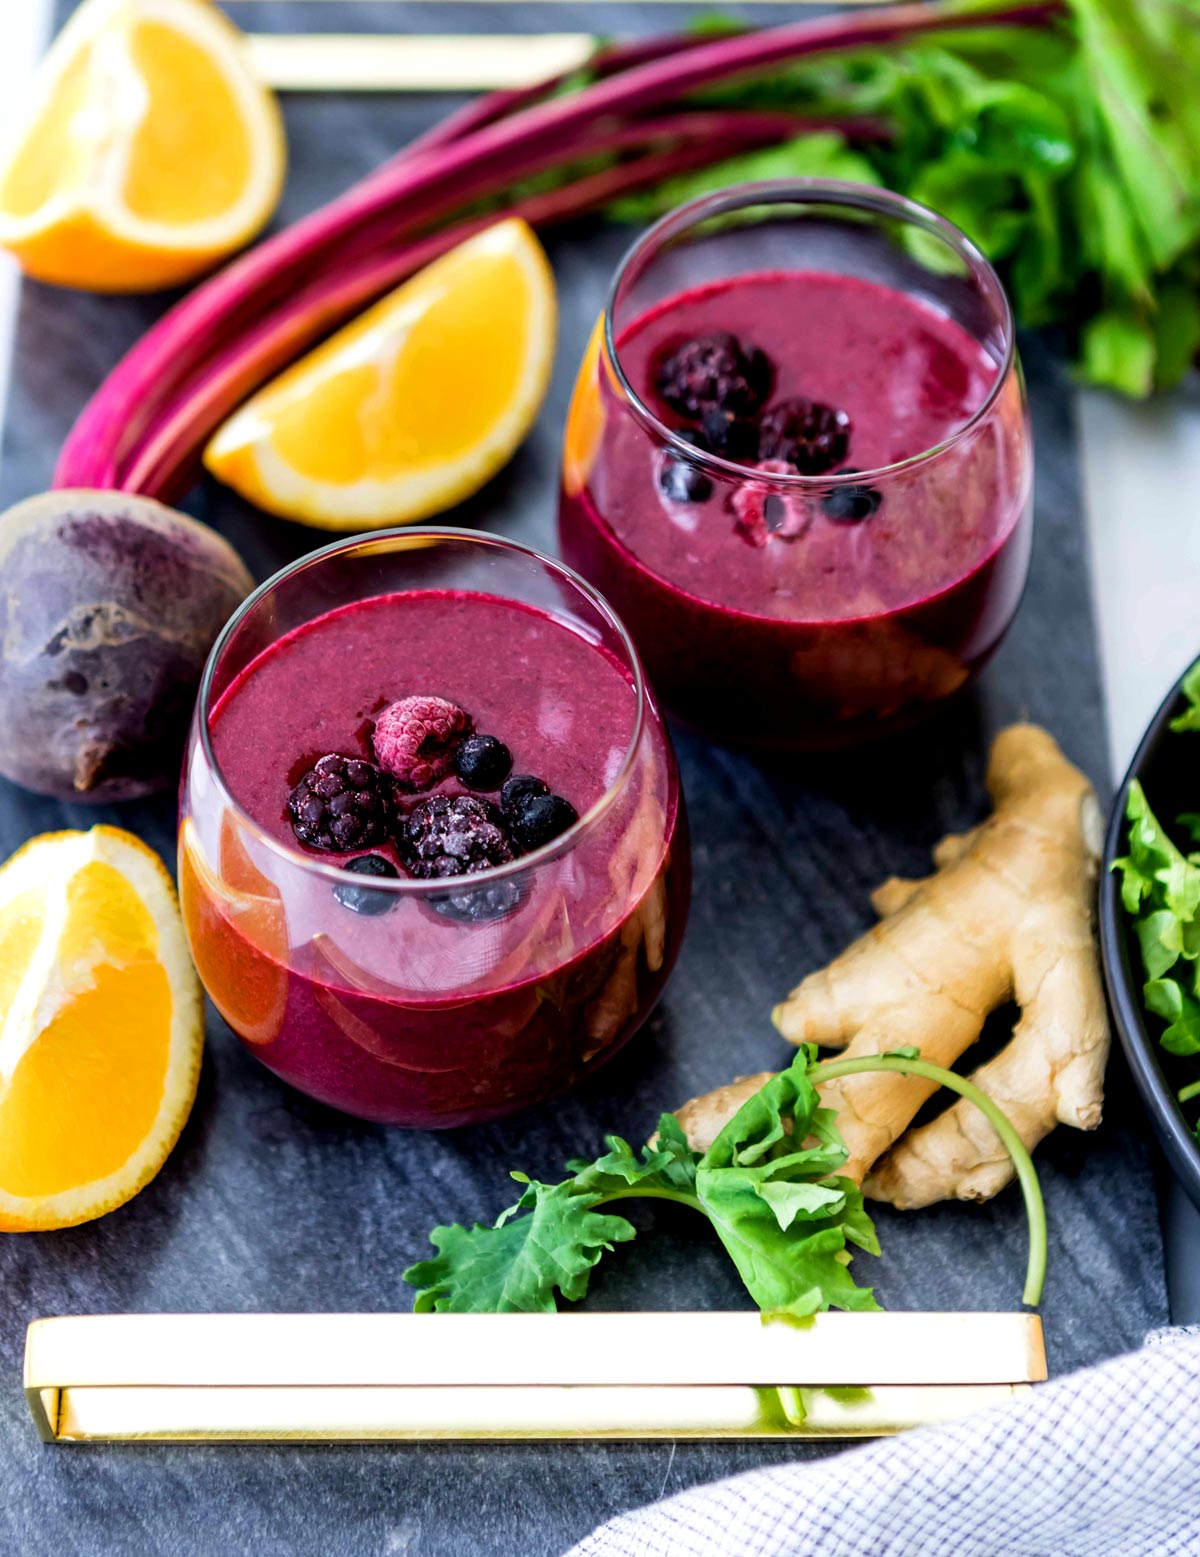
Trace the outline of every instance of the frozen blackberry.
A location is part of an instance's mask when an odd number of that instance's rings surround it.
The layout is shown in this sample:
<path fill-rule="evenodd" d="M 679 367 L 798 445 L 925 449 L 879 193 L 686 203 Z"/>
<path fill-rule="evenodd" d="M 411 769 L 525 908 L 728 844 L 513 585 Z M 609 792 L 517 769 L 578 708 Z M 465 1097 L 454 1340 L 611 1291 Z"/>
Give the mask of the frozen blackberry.
<path fill-rule="evenodd" d="M 760 349 L 744 347 L 735 335 L 723 332 L 686 341 L 664 357 L 659 366 L 655 380 L 658 394 L 667 405 L 686 418 L 699 421 L 706 411 L 715 409 L 733 417 L 755 417 L 769 395 L 773 376 L 770 361 Z"/>
<path fill-rule="evenodd" d="M 578 820 L 578 813 L 570 803 L 556 794 L 530 795 L 513 810 L 511 824 L 514 836 L 524 850 L 533 850 L 543 846 L 562 834 Z"/>
<path fill-rule="evenodd" d="M 403 819 L 397 833 L 397 845 L 410 872 L 421 879 L 449 878 L 473 873 L 506 863 L 515 857 L 512 840 L 497 807 L 475 796 L 438 794 L 419 802 Z"/>
<path fill-rule="evenodd" d="M 759 448 L 759 429 L 753 421 L 730 416 L 719 410 L 706 411 L 701 420 L 701 430 L 706 448 L 725 459 L 738 463 L 751 464 L 757 461 Z"/>
<path fill-rule="evenodd" d="M 854 484 L 832 488 L 821 501 L 824 512 L 831 521 L 840 524 L 857 524 L 872 516 L 882 504 L 883 494 L 877 489 L 867 485 Z M 849 469 L 842 474 L 859 474 L 857 470 Z"/>
<path fill-rule="evenodd" d="M 378 767 L 367 761 L 338 754 L 326 754 L 304 775 L 290 793 L 287 807 L 296 838 L 311 849 L 344 852 L 367 847 L 386 841 L 393 820 L 392 783 Z"/>
<path fill-rule="evenodd" d="M 341 905 L 353 912 L 373 916 L 388 912 L 394 903 L 394 895 L 357 882 L 348 882 L 334 887 L 334 896 Z M 357 877 L 381 879 L 398 879 L 398 869 L 385 857 L 375 854 L 365 854 L 351 860 L 342 868 Z"/>
<path fill-rule="evenodd" d="M 500 793 L 501 808 L 507 819 L 529 799 L 550 794 L 548 787 L 540 778 L 530 774 L 516 774 L 505 780 Z"/>
<path fill-rule="evenodd" d="M 455 771 L 462 782 L 474 790 L 489 791 L 498 790 L 512 769 L 512 756 L 506 745 L 494 736 L 483 734 L 466 736 L 458 746 L 455 758 Z"/>
<path fill-rule="evenodd" d="M 380 766 L 406 790 L 420 791 L 431 787 L 452 772 L 459 741 L 471 730 L 471 719 L 462 709 L 443 698 L 423 694 L 406 697 L 388 706 L 377 716 L 372 737 L 373 748 Z"/>
<path fill-rule="evenodd" d="M 849 416 L 841 410 L 803 398 L 796 398 L 782 403 L 765 414 L 760 421 L 759 459 L 763 461 L 784 460 L 805 475 L 820 475 L 840 465 L 848 454 L 851 425 Z"/>
<path fill-rule="evenodd" d="M 496 920 L 515 910 L 522 900 L 523 892 L 520 882 L 506 879 L 476 887 L 463 886 L 459 889 L 430 897 L 429 906 L 441 916 L 459 923 L 480 924 Z"/>

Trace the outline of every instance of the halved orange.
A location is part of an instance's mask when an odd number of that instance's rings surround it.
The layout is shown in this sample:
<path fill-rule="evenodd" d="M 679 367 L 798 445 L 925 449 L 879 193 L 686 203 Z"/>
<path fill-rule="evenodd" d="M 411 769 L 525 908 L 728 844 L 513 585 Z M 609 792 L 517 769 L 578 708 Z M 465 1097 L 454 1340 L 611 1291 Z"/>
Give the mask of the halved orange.
<path fill-rule="evenodd" d="M 83 0 L 39 67 L 14 139 L 0 160 L 0 245 L 12 252 L 27 273 L 49 283 L 107 292 L 144 291 L 191 279 L 249 241 L 266 223 L 279 200 L 287 154 L 281 116 L 273 94 L 255 77 L 243 35 L 207 0 Z"/>
<path fill-rule="evenodd" d="M 87 832 L 63 832 L 36 837 L 0 868 L 0 1231 L 44 1230 L 73 1225 L 112 1211 L 136 1194 L 161 1168 L 191 1110 L 204 1043 L 201 990 L 187 951 L 173 885 L 157 854 L 130 834 L 102 825 Z"/>
<path fill-rule="evenodd" d="M 504 465 L 527 434 L 544 400 L 554 357 L 556 300 L 552 271 L 537 237 L 525 222 L 510 218 L 469 239 L 423 270 L 258 393 L 215 434 L 204 456 L 209 471 L 263 509 L 326 529 L 351 531 L 415 521 L 447 508 L 471 495 Z"/>

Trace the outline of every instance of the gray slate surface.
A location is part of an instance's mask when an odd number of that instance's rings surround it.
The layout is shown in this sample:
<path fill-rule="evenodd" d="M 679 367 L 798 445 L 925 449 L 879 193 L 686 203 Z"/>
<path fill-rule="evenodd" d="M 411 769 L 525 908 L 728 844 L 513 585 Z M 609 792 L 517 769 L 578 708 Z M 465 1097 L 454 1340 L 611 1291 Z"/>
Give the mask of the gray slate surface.
<path fill-rule="evenodd" d="M 640 1040 L 575 1096 L 505 1123 L 443 1135 L 408 1134 L 349 1121 L 286 1089 L 246 1055 L 215 1015 L 194 1117 L 165 1170 L 131 1205 L 88 1228 L 0 1241 L 0 1550 L 168 1557 L 253 1552 L 259 1557 L 402 1553 L 418 1557 L 552 1557 L 603 1517 L 703 1479 L 822 1450 L 780 1445 L 431 1446 L 383 1448 L 42 1448 L 34 1437 L 19 1388 L 24 1325 L 41 1314 L 124 1311 L 407 1309 L 411 1295 L 398 1279 L 436 1221 L 491 1215 L 510 1199 L 509 1167 L 549 1177 L 567 1157 L 597 1148 L 606 1128 L 644 1135 L 660 1107 L 788 1056 L 768 1023 L 770 1003 L 867 925 L 869 889 L 890 872 L 920 874 L 934 840 L 979 818 L 988 733 L 1017 716 L 1046 722 L 1070 754 L 1107 789 L 1104 727 L 1066 375 L 1048 344 L 1024 342 L 1038 444 L 1037 536 L 1032 580 L 1014 632 L 976 691 L 947 719 L 897 751 L 827 763 L 766 764 L 678 738 L 695 843 L 696 889 L 688 940 L 663 1005 Z M 1147 1131 L 1115 1056 L 1107 1120 L 1095 1137 L 1062 1130 L 1038 1155 L 1052 1227 L 1050 1276 L 1044 1310 L 1052 1369 L 1060 1372 L 1134 1346 L 1166 1316 L 1160 1236 Z M 153 301 L 91 299 L 29 285 L 24 290 L 0 489 L 5 504 L 46 486 L 61 436 L 104 372 L 159 309 Z M 1025 1259 L 1020 1201 L 1011 1191 L 986 1210 L 954 1205 L 906 1216 L 881 1212 L 877 1290 L 889 1308 L 1015 1308 Z M 559 438 L 574 370 L 627 232 L 588 224 L 550 241 L 562 302 L 561 348 L 551 396 L 532 439 L 507 471 L 453 517 L 552 549 Z M 294 164 L 283 216 L 307 211 L 447 109 L 446 101 L 325 100 L 287 104 Z M 678 9 L 611 5 L 604 8 L 288 3 L 230 5 L 238 19 L 260 28 L 371 27 L 656 30 L 680 23 Z M 644 1217 L 649 1237 L 618 1255 L 593 1283 L 594 1307 L 744 1307 L 732 1269 L 697 1226 L 669 1210 Z M 173 857 L 171 801 L 103 812 L 45 802 L 0 783 L 0 847 L 5 855 L 36 831 L 106 820 L 132 827 Z M 321 540 L 311 532 L 261 517 L 211 486 L 191 506 L 232 538 L 259 577 Z"/>

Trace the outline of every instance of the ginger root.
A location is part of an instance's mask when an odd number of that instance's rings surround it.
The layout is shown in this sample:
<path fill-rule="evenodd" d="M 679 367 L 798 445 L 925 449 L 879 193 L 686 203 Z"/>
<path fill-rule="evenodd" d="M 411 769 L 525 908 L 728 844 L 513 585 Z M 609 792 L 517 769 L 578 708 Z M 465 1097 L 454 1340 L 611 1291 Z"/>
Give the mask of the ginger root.
<path fill-rule="evenodd" d="M 1059 1122 L 1090 1130 L 1100 1122 L 1109 1033 L 1092 920 L 1102 823 L 1093 789 L 1044 730 L 1017 724 L 996 737 L 986 777 L 995 812 L 970 834 L 946 838 L 934 852 L 936 873 L 922 881 L 889 880 L 872 897 L 881 921 L 822 971 L 809 975 L 772 1014 L 787 1040 L 842 1049 L 848 1057 L 914 1046 L 926 1060 L 949 1067 L 975 1042 L 989 1013 L 1014 998 L 1023 1011 L 1010 1043 L 971 1077 L 1006 1113 L 1030 1149 Z M 986 1200 L 1011 1180 L 1012 1164 L 988 1122 L 964 1099 L 927 1124 L 903 1133 L 934 1087 L 923 1080 L 880 1074 L 848 1077 L 821 1088 L 826 1105 L 836 1108 L 850 1156 L 844 1171 L 873 1198 L 909 1209 L 947 1198 Z M 697 1149 L 704 1149 L 762 1077 L 755 1077 L 687 1103 L 677 1114 Z"/>

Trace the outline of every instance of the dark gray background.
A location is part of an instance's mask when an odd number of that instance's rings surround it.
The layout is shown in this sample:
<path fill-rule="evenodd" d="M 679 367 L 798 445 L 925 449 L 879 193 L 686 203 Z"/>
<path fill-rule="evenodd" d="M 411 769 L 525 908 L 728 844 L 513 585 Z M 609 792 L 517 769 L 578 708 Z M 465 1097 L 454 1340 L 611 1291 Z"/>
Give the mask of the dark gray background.
<path fill-rule="evenodd" d="M 19 1387 L 25 1323 L 43 1314 L 127 1311 L 407 1309 L 412 1295 L 398 1279 L 436 1221 L 491 1216 L 510 1200 L 509 1168 L 551 1177 L 567 1157 L 595 1150 L 605 1129 L 644 1137 L 659 1109 L 739 1074 L 788 1059 L 767 1018 L 772 1002 L 869 923 L 868 892 L 887 873 L 921 874 L 932 842 L 983 814 L 982 774 L 989 733 L 1018 716 L 1044 721 L 1107 795 L 1106 745 L 1067 376 L 1050 342 L 1024 341 L 1038 448 L 1037 532 L 1032 580 L 1012 635 L 974 693 L 938 725 L 893 750 L 824 763 L 766 763 L 677 739 L 695 841 L 696 892 L 685 950 L 662 1006 L 638 1042 L 575 1096 L 504 1123 L 442 1135 L 409 1134 L 347 1120 L 284 1088 L 245 1054 L 215 1015 L 197 1105 L 177 1149 L 159 1177 L 128 1207 L 83 1229 L 0 1241 L 4 1310 L 0 1326 L 0 1548 L 75 1553 L 419 1554 L 423 1557 L 551 1557 L 607 1515 L 719 1474 L 827 1450 L 781 1445 L 462 1446 L 293 1448 L 46 1448 L 36 1442 Z M 1130 1348 L 1166 1316 L 1160 1235 L 1146 1127 L 1115 1056 L 1105 1124 L 1094 1137 L 1061 1130 L 1038 1154 L 1052 1229 L 1044 1317 L 1054 1373 Z M 0 489 L 5 504 L 44 487 L 68 424 L 109 367 L 162 307 L 163 300 L 91 299 L 28 284 L 23 291 Z M 1020 1297 L 1025 1235 L 1020 1200 L 1011 1190 L 986 1209 L 952 1205 L 906 1216 L 880 1211 L 881 1262 L 862 1259 L 888 1308 L 1012 1308 Z M 559 437 L 574 370 L 628 232 L 589 223 L 549 239 L 563 311 L 553 390 L 532 438 L 504 474 L 452 517 L 552 549 Z M 311 209 L 447 110 L 448 100 L 306 99 L 286 103 L 293 163 L 282 220 Z M 229 5 L 243 23 L 259 27 L 653 31 L 684 22 L 681 8 L 280 3 Z M 588 1300 L 597 1307 L 744 1307 L 731 1267 L 700 1229 L 668 1209 L 641 1217 L 648 1236 L 611 1259 Z M 57 805 L 0 784 L 0 847 L 5 855 L 34 832 L 104 820 L 132 827 L 173 859 L 172 801 L 104 811 Z M 320 534 L 262 517 L 211 486 L 190 505 L 234 540 L 258 577 L 323 541 Z"/>

